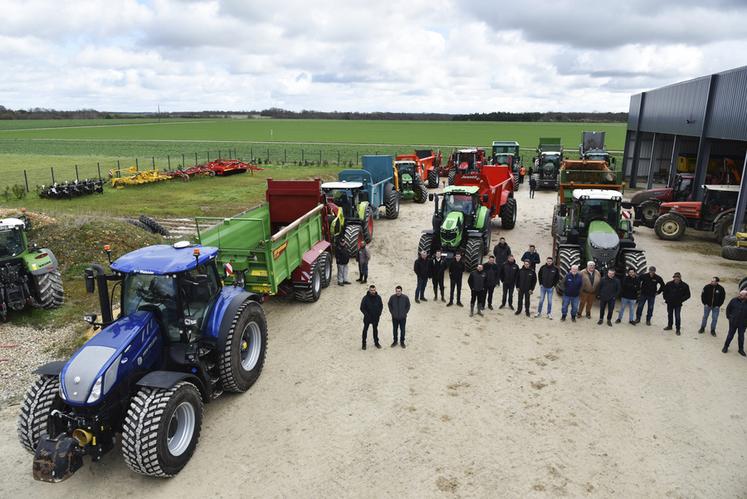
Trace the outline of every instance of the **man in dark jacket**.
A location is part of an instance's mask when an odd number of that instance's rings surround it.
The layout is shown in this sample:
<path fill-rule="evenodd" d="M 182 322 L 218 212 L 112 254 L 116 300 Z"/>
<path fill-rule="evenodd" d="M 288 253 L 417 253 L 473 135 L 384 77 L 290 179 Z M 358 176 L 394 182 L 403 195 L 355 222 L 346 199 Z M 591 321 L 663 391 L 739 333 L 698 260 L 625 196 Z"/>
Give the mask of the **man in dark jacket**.
<path fill-rule="evenodd" d="M 672 330 L 673 320 L 673 315 L 676 328 L 676 335 L 681 335 L 681 312 L 682 304 L 691 297 L 689 286 L 685 282 L 681 280 L 681 273 L 675 272 L 673 276 L 673 280 L 664 285 L 663 294 L 664 299 L 667 304 L 668 324 L 663 330 Z"/>
<path fill-rule="evenodd" d="M 457 305 L 461 307 L 462 306 L 461 299 L 462 279 L 465 268 L 462 259 L 462 254 L 457 252 L 449 264 L 450 290 L 450 299 L 446 307 L 454 305 L 454 292 L 456 287 L 457 293 Z"/>
<path fill-rule="evenodd" d="M 732 299 L 727 306 L 726 311 L 727 320 L 729 321 L 729 327 L 727 337 L 722 352 L 727 353 L 730 344 L 735 334 L 738 333 L 738 340 L 739 354 L 743 356 L 747 356 L 744 349 L 744 342 L 745 330 L 747 327 L 747 289 L 742 289 L 738 296 Z"/>
<path fill-rule="evenodd" d="M 504 237 L 500 237 L 498 244 L 494 247 L 493 254 L 496 259 L 496 263 L 500 268 L 508 260 L 508 256 L 511 255 L 511 248 L 506 242 Z"/>
<path fill-rule="evenodd" d="M 380 317 L 383 311 L 383 303 L 380 296 L 377 293 L 375 285 L 371 285 L 367 293 L 363 298 L 360 305 L 360 310 L 363 314 L 364 318 L 364 325 L 362 335 L 362 349 L 366 351 L 367 334 L 369 325 L 373 326 L 373 335 L 376 348 L 381 348 L 378 336 L 378 325 Z"/>
<path fill-rule="evenodd" d="M 537 179 L 531 174 L 530 173 L 529 188 L 529 198 L 532 199 L 535 197 L 535 193 L 537 186 Z"/>
<path fill-rule="evenodd" d="M 536 272 L 532 269 L 530 260 L 526 258 L 523 262 L 523 267 L 519 269 L 516 278 L 515 284 L 518 291 L 518 300 L 517 309 L 514 315 L 519 315 L 522 310 L 522 306 L 524 306 L 526 315 L 528 318 L 530 315 L 530 295 L 533 291 L 536 285 L 537 279 Z"/>
<path fill-rule="evenodd" d="M 578 313 L 580 299 L 580 295 L 583 284 L 583 279 L 579 272 L 579 266 L 574 263 L 566 275 L 564 281 L 564 289 L 561 313 L 561 321 L 565 321 L 569 303 L 571 306 L 571 318 L 572 322 L 576 322 L 576 317 Z"/>
<path fill-rule="evenodd" d="M 501 266 L 500 273 L 500 279 L 503 285 L 502 302 L 499 308 L 504 308 L 507 302 L 510 309 L 514 311 L 513 302 L 513 292 L 515 287 L 516 275 L 518 274 L 519 268 L 514 259 L 513 255 L 509 255 L 506 262 Z"/>
<path fill-rule="evenodd" d="M 437 250 L 434 257 L 429 261 L 429 273 L 432 280 L 434 295 L 434 300 L 438 301 L 438 292 L 440 289 L 441 301 L 445 303 L 444 294 L 444 278 L 447 267 L 446 259 L 442 255 L 441 250 Z"/>
<path fill-rule="evenodd" d="M 484 270 L 486 274 L 486 287 L 487 307 L 491 310 L 493 310 L 492 302 L 494 290 L 499 283 L 500 269 L 496 263 L 495 255 L 491 255 L 488 262 L 484 266 Z"/>
<path fill-rule="evenodd" d="M 701 325 L 699 330 L 699 334 L 704 334 L 709 315 L 711 316 L 711 335 L 716 337 L 716 328 L 720 312 L 720 308 L 723 304 L 725 300 L 725 289 L 719 284 L 720 280 L 719 277 L 714 276 L 709 284 L 704 287 L 701 294 L 701 299 L 704 309 Z"/>
<path fill-rule="evenodd" d="M 620 292 L 621 287 L 621 283 L 615 276 L 615 269 L 609 269 L 606 276 L 602 278 L 597 292 L 600 303 L 600 313 L 598 323 L 600 326 L 604 321 L 605 310 L 607 310 L 607 316 L 606 321 L 608 326 L 612 327 L 611 317 L 612 317 L 617 297 Z"/>
<path fill-rule="evenodd" d="M 398 327 L 400 332 L 399 339 L 399 343 L 402 348 L 406 348 L 405 341 L 405 328 L 407 315 L 410 309 L 410 302 L 408 296 L 402 293 L 402 287 L 398 285 L 395 289 L 395 294 L 391 295 L 388 301 L 388 308 L 392 318 L 393 328 L 393 342 L 390 347 L 396 347 L 398 343 Z"/>
<path fill-rule="evenodd" d="M 426 251 L 421 251 L 419 257 L 414 264 L 414 273 L 416 274 L 417 280 L 415 299 L 415 303 L 420 303 L 420 300 L 427 301 L 424 295 L 429 275 L 429 266 L 428 255 Z"/>
<path fill-rule="evenodd" d="M 338 285 L 351 284 L 348 280 L 348 274 L 349 254 L 346 247 L 342 242 L 341 236 L 335 249 L 335 256 L 337 267 L 337 281 Z"/>
<path fill-rule="evenodd" d="M 640 322 L 644 308 L 647 304 L 646 321 L 646 325 L 650 326 L 653 313 L 656 296 L 662 292 L 664 287 L 664 281 L 656 272 L 655 266 L 650 266 L 648 272 L 640 276 L 639 283 L 640 287 L 635 320 L 636 324 Z"/>
<path fill-rule="evenodd" d="M 477 305 L 477 311 L 478 315 L 482 315 L 482 305 L 484 302 L 485 284 L 487 276 L 486 275 L 482 264 L 478 264 L 476 270 L 470 273 L 468 280 L 468 284 L 471 290 L 470 309 L 470 316 L 474 316 L 474 309 L 476 303 Z"/>
<path fill-rule="evenodd" d="M 622 280 L 620 293 L 621 299 L 621 307 L 615 323 L 621 323 L 625 310 L 627 307 L 629 311 L 629 322 L 631 325 L 635 325 L 634 306 L 638 297 L 639 281 L 634 268 L 629 268 L 626 275 Z"/>
<path fill-rule="evenodd" d="M 553 257 L 547 257 L 546 262 L 539 270 L 538 275 L 538 281 L 540 285 L 540 294 L 536 318 L 541 317 L 543 305 L 546 297 L 547 299 L 547 318 L 552 320 L 552 301 L 554 288 L 559 281 L 560 275 L 559 270 L 554 264 Z"/>
<path fill-rule="evenodd" d="M 533 271 L 536 271 L 536 267 L 540 262 L 540 258 L 539 254 L 536 250 L 535 245 L 531 244 L 533 245 L 529 245 L 529 249 L 523 255 L 521 259 L 522 262 L 528 259 L 530 262 L 530 266 Z"/>

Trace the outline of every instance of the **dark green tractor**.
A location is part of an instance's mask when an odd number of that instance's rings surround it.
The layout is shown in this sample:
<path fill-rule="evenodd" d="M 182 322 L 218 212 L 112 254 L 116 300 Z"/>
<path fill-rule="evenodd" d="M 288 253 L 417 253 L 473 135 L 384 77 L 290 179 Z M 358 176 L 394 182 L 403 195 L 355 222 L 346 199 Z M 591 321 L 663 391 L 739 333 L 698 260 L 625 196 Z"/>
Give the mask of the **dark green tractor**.
<path fill-rule="evenodd" d="M 424 184 L 418 171 L 418 166 L 416 162 L 411 160 L 394 161 L 394 180 L 395 190 L 399 193 L 401 198 L 407 200 L 412 200 L 417 203 L 425 203 L 428 197 L 428 193 L 427 186 Z"/>
<path fill-rule="evenodd" d="M 425 251 L 430 255 L 440 248 L 447 260 L 454 257 L 455 253 L 459 252 L 463 253 L 463 260 L 468 271 L 474 270 L 477 266 L 490 251 L 490 214 L 488 208 L 482 205 L 477 186 L 448 186 L 439 194 L 432 194 L 428 197 L 434 201 L 434 213 L 432 221 L 433 229 L 424 231 L 419 241 L 418 252 Z"/>
<path fill-rule="evenodd" d="M 609 269 L 615 270 L 618 276 L 623 276 L 628 268 L 634 268 L 638 274 L 645 272 L 647 267 L 646 258 L 644 250 L 636 248 L 631 220 L 622 216 L 622 194 L 615 190 L 593 189 L 575 189 L 569 202 L 556 207 L 552 229 L 554 256 L 560 270 L 560 279 L 558 287 L 562 292 L 565 276 L 573 265 L 577 265 L 581 268 L 585 267 L 587 261 L 594 261 L 598 270 L 603 274 Z"/>

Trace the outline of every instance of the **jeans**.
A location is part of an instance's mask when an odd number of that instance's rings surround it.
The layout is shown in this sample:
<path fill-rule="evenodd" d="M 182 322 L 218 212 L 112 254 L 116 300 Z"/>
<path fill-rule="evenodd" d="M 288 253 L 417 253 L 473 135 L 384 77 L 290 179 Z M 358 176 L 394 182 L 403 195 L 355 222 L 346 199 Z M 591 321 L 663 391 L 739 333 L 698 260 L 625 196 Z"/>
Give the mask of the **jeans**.
<path fill-rule="evenodd" d="M 599 319 L 602 320 L 604 319 L 605 311 L 607 312 L 606 317 L 607 321 L 610 321 L 613 314 L 614 309 L 616 302 L 616 298 L 612 298 L 605 301 L 600 300 L 600 310 Z"/>
<path fill-rule="evenodd" d="M 629 321 L 634 321 L 635 315 L 634 310 L 634 306 L 637 300 L 626 298 L 621 298 L 621 306 L 620 310 L 618 314 L 617 320 L 622 321 L 626 307 L 629 311 Z"/>
<path fill-rule="evenodd" d="M 491 306 L 492 306 L 493 297 L 495 286 L 489 286 L 486 288 L 487 304 Z"/>
<path fill-rule="evenodd" d="M 415 294 L 415 299 L 417 300 L 425 297 L 425 289 L 427 285 L 428 278 L 419 276 L 417 278 L 417 282 Z"/>
<path fill-rule="evenodd" d="M 400 332 L 399 338 L 401 343 L 404 344 L 405 340 L 405 334 L 406 318 L 401 319 L 392 319 L 393 327 L 393 342 L 397 344 L 398 338 L 398 327 Z"/>
<path fill-rule="evenodd" d="M 536 188 L 530 187 L 529 195 L 530 199 L 534 198 Z"/>
<path fill-rule="evenodd" d="M 552 303 L 553 293 L 554 287 L 546 288 L 540 285 L 540 291 L 538 307 L 537 312 L 538 315 L 541 315 L 542 310 L 545 297 L 547 297 L 547 315 L 550 315 L 552 311 Z"/>
<path fill-rule="evenodd" d="M 461 277 L 458 279 L 450 279 L 450 298 L 449 303 L 454 303 L 454 292 L 456 287 L 457 293 L 457 303 L 461 303 L 461 297 L 462 281 Z"/>
<path fill-rule="evenodd" d="M 704 310 L 701 325 L 701 329 L 705 329 L 707 325 L 708 317 L 711 314 L 711 331 L 715 331 L 717 324 L 720 312 L 720 307 L 712 307 L 704 304 Z"/>
<path fill-rule="evenodd" d="M 656 294 L 651 296 L 641 296 L 637 302 L 636 321 L 640 321 L 644 307 L 647 303 L 647 309 L 646 320 L 650 321 L 653 315 L 654 306 L 656 297 Z"/>
<path fill-rule="evenodd" d="M 337 280 L 338 284 L 342 284 L 344 282 L 348 280 L 348 265 L 346 264 L 337 264 Z"/>
<path fill-rule="evenodd" d="M 522 306 L 525 306 L 526 315 L 530 315 L 530 290 L 524 291 L 518 289 L 518 296 L 517 313 L 522 311 Z"/>
<path fill-rule="evenodd" d="M 735 334 L 738 333 L 738 342 L 739 352 L 744 351 L 744 339 L 746 326 L 743 324 L 738 326 L 735 321 L 729 321 L 729 327 L 727 337 L 723 349 L 727 350 Z"/>
<path fill-rule="evenodd" d="M 378 326 L 379 318 L 373 319 L 369 319 L 364 317 L 364 325 L 362 333 L 362 345 L 366 345 L 368 328 L 370 324 L 373 328 L 373 334 L 374 342 L 377 346 L 379 344 L 378 331 Z"/>
<path fill-rule="evenodd" d="M 359 262 L 358 266 L 359 268 L 359 278 L 362 280 L 367 280 L 368 274 L 368 262 L 362 263 L 363 262 Z"/>
<path fill-rule="evenodd" d="M 572 297 L 567 295 L 563 295 L 562 305 L 561 312 L 562 317 L 566 317 L 567 313 L 568 305 L 571 304 L 571 317 L 575 317 L 578 315 L 578 311 L 580 300 L 579 296 Z"/>
<path fill-rule="evenodd" d="M 434 299 L 438 300 L 438 290 L 440 289 L 441 296 L 443 300 L 444 294 L 444 275 L 439 277 L 433 277 L 432 282 L 434 294 Z"/>
<path fill-rule="evenodd" d="M 508 301 L 509 306 L 513 306 L 513 296 L 514 286 L 509 284 L 504 283 L 503 287 L 502 300 L 501 306 L 505 306 Z"/>
<path fill-rule="evenodd" d="M 675 305 L 667 303 L 667 307 L 668 323 L 667 327 L 671 327 L 673 323 L 673 316 L 674 318 L 674 322 L 677 330 L 679 330 L 681 326 L 681 314 L 680 316 L 682 306 L 681 304 Z"/>

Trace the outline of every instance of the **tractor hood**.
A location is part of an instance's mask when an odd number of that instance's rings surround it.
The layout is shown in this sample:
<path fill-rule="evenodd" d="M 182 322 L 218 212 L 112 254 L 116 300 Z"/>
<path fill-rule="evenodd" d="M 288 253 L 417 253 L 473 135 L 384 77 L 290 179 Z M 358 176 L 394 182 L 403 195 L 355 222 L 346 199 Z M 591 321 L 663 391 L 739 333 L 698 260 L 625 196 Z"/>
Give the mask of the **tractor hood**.
<path fill-rule="evenodd" d="M 464 213 L 455 211 L 448 214 L 445 220 L 442 222 L 440 230 L 440 237 L 442 245 L 453 247 L 456 247 L 460 245 L 464 222 Z"/>
<path fill-rule="evenodd" d="M 152 312 L 146 311 L 139 311 L 126 317 L 119 319 L 103 329 L 78 350 L 63 368 L 60 377 L 60 390 L 62 398 L 71 406 L 97 406 L 111 390 L 118 380 L 128 375 L 130 371 L 138 369 L 142 370 L 149 369 L 159 358 L 161 352 L 159 327 Z"/>
<path fill-rule="evenodd" d="M 618 236 L 614 229 L 607 223 L 599 220 L 595 220 L 590 223 L 588 231 L 587 244 L 587 253 L 591 260 L 595 261 L 600 271 L 604 269 L 614 268 L 619 248 L 620 241 Z"/>
<path fill-rule="evenodd" d="M 641 191 L 636 193 L 631 197 L 630 201 L 633 205 L 637 206 L 648 200 L 655 199 L 662 200 L 671 198 L 672 188 L 655 188 Z"/>

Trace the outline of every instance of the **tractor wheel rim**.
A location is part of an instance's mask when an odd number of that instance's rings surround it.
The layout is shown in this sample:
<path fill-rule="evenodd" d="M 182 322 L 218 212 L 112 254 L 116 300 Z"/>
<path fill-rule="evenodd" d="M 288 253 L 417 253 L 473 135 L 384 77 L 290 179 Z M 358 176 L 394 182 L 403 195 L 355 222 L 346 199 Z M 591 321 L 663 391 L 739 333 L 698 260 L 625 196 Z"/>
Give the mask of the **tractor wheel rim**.
<path fill-rule="evenodd" d="M 332 277 L 332 263 L 330 258 L 326 256 L 325 261 L 325 280 L 330 281 Z"/>
<path fill-rule="evenodd" d="M 662 225 L 662 232 L 667 235 L 673 235 L 677 233 L 679 229 L 679 225 L 677 222 L 673 221 L 668 221 Z"/>
<path fill-rule="evenodd" d="M 312 287 L 315 295 L 319 293 L 321 288 L 321 277 L 319 272 L 314 272 L 314 273 L 312 277 Z"/>
<path fill-rule="evenodd" d="M 261 332 L 259 325 L 255 322 L 249 322 L 242 333 L 241 342 L 241 364 L 243 369 L 247 371 L 254 369 L 259 359 L 261 349 L 262 345 Z"/>
<path fill-rule="evenodd" d="M 192 404 L 185 401 L 180 404 L 173 413 L 169 422 L 167 438 L 167 446 L 170 454 L 174 456 L 180 456 L 187 450 L 192 440 L 195 431 L 196 419 L 195 410 Z"/>
<path fill-rule="evenodd" d="M 648 206 L 643 209 L 643 214 L 644 218 L 649 219 L 653 219 L 657 211 L 654 207 L 650 206 Z"/>

